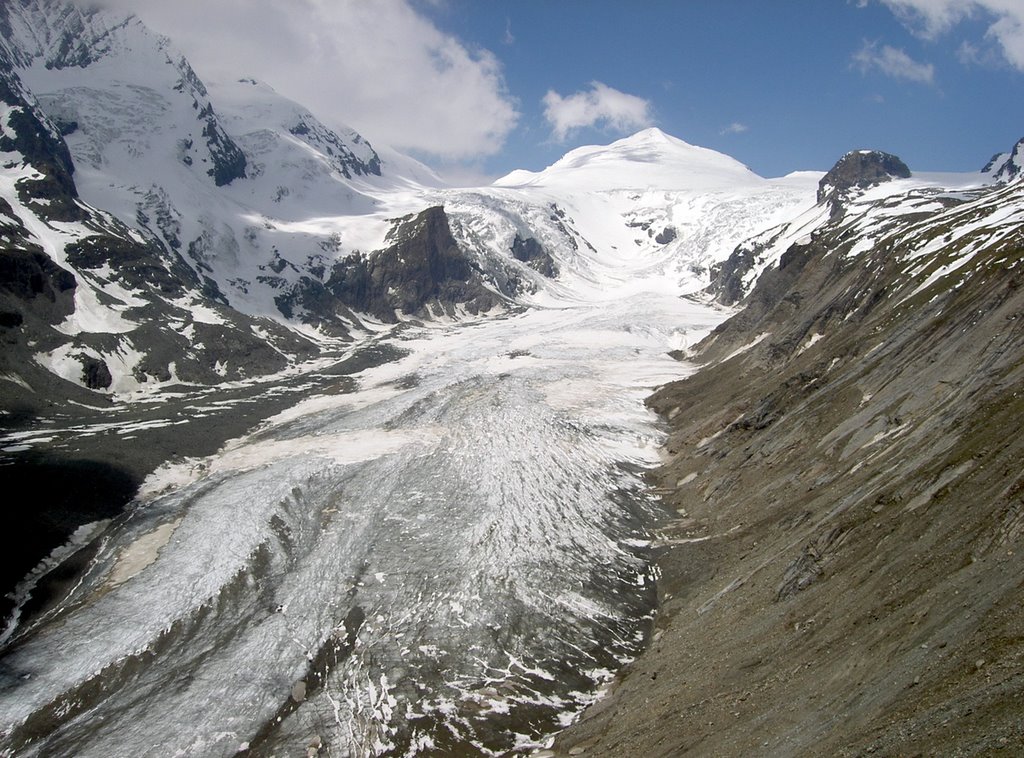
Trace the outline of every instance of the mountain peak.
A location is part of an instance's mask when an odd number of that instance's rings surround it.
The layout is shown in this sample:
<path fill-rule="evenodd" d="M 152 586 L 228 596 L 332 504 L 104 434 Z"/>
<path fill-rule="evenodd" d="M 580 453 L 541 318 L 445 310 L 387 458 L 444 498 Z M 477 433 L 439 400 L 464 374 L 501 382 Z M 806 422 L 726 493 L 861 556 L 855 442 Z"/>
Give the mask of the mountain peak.
<path fill-rule="evenodd" d="M 822 202 L 854 187 L 864 188 L 896 178 L 909 178 L 911 174 L 910 170 L 902 160 L 894 155 L 876 150 L 861 149 L 849 152 L 842 157 L 821 179 L 817 196 L 818 202 Z"/>
<path fill-rule="evenodd" d="M 653 126 L 641 130 L 628 137 L 623 140 L 636 142 L 643 141 L 653 142 L 658 141 L 668 142 L 670 140 L 677 140 L 677 138 L 672 137 L 657 127 Z"/>
<path fill-rule="evenodd" d="M 575 148 L 541 172 L 515 171 L 495 182 L 497 186 L 561 186 L 572 185 L 584 190 L 649 189 L 686 190 L 696 189 L 707 190 L 760 183 L 762 179 L 733 158 L 710 149 L 693 145 L 667 134 L 657 127 L 651 127 L 607 145 L 592 145 Z"/>

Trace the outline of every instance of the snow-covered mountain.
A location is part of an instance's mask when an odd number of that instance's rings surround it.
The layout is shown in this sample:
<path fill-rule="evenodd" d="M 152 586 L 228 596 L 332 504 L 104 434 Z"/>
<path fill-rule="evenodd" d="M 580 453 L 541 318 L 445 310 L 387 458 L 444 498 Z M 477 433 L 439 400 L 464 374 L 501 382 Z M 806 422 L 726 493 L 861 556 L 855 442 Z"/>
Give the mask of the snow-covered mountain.
<path fill-rule="evenodd" d="M 551 250 L 560 273 L 557 281 L 546 286 L 533 301 L 610 298 L 623 289 L 657 281 L 678 294 L 697 290 L 706 282 L 709 266 L 727 256 L 745 237 L 783 221 L 812 203 L 819 174 L 795 174 L 779 179 L 763 179 L 726 155 L 688 144 L 653 127 L 605 146 L 587 146 L 575 149 L 542 172 L 514 171 L 485 190 L 449 194 L 445 205 L 464 234 L 466 245 L 509 247 L 515 239 L 535 238 L 545 250 Z"/>
<path fill-rule="evenodd" d="M 541 172 L 515 171 L 496 181 L 495 186 L 524 187 L 558 187 L 571 190 L 586 187 L 592 190 L 713 190 L 760 183 L 762 179 L 737 161 L 721 153 L 689 144 L 665 133 L 655 126 L 605 146 L 587 146 L 576 148 Z"/>
<path fill-rule="evenodd" d="M 982 168 L 982 173 L 992 178 L 996 181 L 1007 182 L 1020 179 L 1024 174 L 1024 139 L 1020 139 L 1010 152 L 997 154 Z"/>
<path fill-rule="evenodd" d="M 207 86 L 168 39 L 154 34 L 137 19 L 55 0 L 19 0 L 0 9 L 6 72 L 28 105 L 9 97 L 9 108 L 29 109 L 51 140 L 54 161 L 14 150 L 7 162 L 9 187 L 22 180 L 20 165 L 67 165 L 62 179 L 81 214 L 103 216 L 106 225 L 56 226 L 56 218 L 19 205 L 14 216 L 35 216 L 27 236 L 77 282 L 63 307 L 67 314 L 42 329 L 46 338 L 19 340 L 18 357 L 5 366 L 13 392 L 52 383 L 40 370 L 94 392 L 122 395 L 180 382 L 206 384 L 275 372 L 318 355 L 325 347 L 371 333 L 374 321 L 450 317 L 525 304 L 594 297 L 639 278 L 663 277 L 679 292 L 699 288 L 710 265 L 726 256 L 744 237 L 783 220 L 811 200 L 815 176 L 766 181 L 726 156 L 687 144 L 653 128 L 607 146 L 580 147 L 540 174 L 513 173 L 489 188 L 450 191 L 427 167 L 384 147 L 379 154 L 364 137 L 343 126 L 327 126 L 308 110 L 249 78 Z M 86 244 L 90 255 L 66 255 L 69 244 Z M 444 208 L 427 223 L 416 222 L 428 208 Z M 437 266 L 438 255 L 463 261 L 454 267 Z M 623 258 L 632 262 L 625 277 L 618 265 Z"/>
<path fill-rule="evenodd" d="M 581 146 L 541 172 L 516 171 L 479 189 L 449 189 L 427 168 L 342 126 L 324 124 L 312 112 L 251 78 L 206 85 L 169 40 L 149 31 L 138 19 L 58 0 L 20 0 L 0 6 L 0 55 L 6 84 L 4 190 L 16 242 L 62 283 L 46 285 L 48 307 L 16 286 L 7 286 L 5 320 L 18 322 L 2 371 L 15 405 L 54 393 L 121 395 L 182 383 L 210 384 L 279 372 L 374 331 L 374 324 L 413 318 L 459 318 L 515 306 L 598 300 L 650 282 L 681 295 L 711 286 L 723 302 L 736 302 L 790 245 L 834 218 L 840 203 L 864 209 L 892 203 L 868 189 L 880 177 L 851 165 L 873 165 L 871 151 L 853 151 L 825 179 L 812 171 L 766 180 L 728 156 L 686 143 L 653 127 L 605 146 Z M 956 177 L 899 175 L 882 194 L 928 205 L 936 194 L 1020 178 L 1020 142 L 1012 152 L 994 157 L 981 173 Z"/>

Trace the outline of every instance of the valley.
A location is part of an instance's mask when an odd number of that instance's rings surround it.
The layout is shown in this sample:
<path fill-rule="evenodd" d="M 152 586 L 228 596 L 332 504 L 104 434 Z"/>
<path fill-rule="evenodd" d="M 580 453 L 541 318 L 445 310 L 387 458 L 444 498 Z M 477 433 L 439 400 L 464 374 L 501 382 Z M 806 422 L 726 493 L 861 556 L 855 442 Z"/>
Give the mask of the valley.
<path fill-rule="evenodd" d="M 919 172 L 888 152 L 855 148 L 829 169 L 764 178 L 729 156 L 649 127 L 609 144 L 578 146 L 541 171 L 515 170 L 485 186 L 451 187 L 425 165 L 312 112 L 252 77 L 206 83 L 173 44 L 134 17 L 57 0 L 19 0 L 0 9 L 0 486 L 14 496 L 4 534 L 0 639 L 0 755 L 413 756 L 1014 754 L 1024 744 L 1020 559 L 1024 525 L 1020 465 L 1024 139 L 971 173 Z"/>

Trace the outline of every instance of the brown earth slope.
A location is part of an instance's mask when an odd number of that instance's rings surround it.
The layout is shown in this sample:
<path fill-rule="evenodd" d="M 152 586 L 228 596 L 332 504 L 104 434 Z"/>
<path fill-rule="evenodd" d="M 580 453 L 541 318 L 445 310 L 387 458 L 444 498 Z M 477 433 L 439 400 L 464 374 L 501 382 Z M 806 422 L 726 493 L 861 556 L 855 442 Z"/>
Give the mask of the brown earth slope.
<path fill-rule="evenodd" d="M 1021 755 L 1024 750 L 1024 292 L 1024 186 L 1020 182 L 965 198 L 939 195 L 868 225 L 881 206 L 838 215 L 805 245 L 792 247 L 746 298 L 744 309 L 695 349 L 699 372 L 656 393 L 650 404 L 671 422 L 671 438 L 657 482 L 674 517 L 662 530 L 662 607 L 653 642 L 604 699 L 556 741 L 557 754 L 609 756 L 739 755 Z"/>

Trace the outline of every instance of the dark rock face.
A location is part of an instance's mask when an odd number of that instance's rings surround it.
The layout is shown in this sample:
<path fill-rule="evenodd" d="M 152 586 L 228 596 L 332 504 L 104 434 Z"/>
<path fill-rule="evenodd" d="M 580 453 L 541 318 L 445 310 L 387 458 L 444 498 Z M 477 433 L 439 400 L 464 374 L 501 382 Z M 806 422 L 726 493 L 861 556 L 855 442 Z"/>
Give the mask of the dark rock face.
<path fill-rule="evenodd" d="M 67 246 L 65 253 L 69 263 L 81 271 L 99 268 L 109 263 L 113 271 L 112 277 L 130 288 L 144 291 L 157 292 L 162 296 L 176 298 L 182 296 L 187 288 L 196 289 L 201 285 L 193 270 L 175 256 L 168 256 L 154 244 L 143 245 L 133 240 L 109 235 L 97 235 L 82 239 Z"/>
<path fill-rule="evenodd" d="M 339 135 L 325 127 L 311 116 L 301 118 L 294 126 L 289 129 L 290 133 L 326 153 L 330 158 L 335 168 L 347 178 L 352 178 L 352 175 L 381 175 L 381 163 L 378 155 L 371 149 L 371 157 L 365 161 L 358 158 Z M 355 144 L 367 144 L 359 134 L 353 134 L 351 138 Z"/>
<path fill-rule="evenodd" d="M 73 292 L 76 286 L 75 277 L 68 271 L 60 267 L 41 251 L 0 248 L 0 309 L 12 315 L 6 319 L 12 327 L 22 325 L 24 313 L 30 312 L 47 324 L 57 324 L 74 310 Z"/>
<path fill-rule="evenodd" d="M 105 362 L 92 356 L 82 355 L 79 358 L 83 368 L 83 383 L 90 389 L 96 390 L 109 388 L 112 383 L 112 376 Z"/>
<path fill-rule="evenodd" d="M 669 243 L 676 239 L 677 235 L 677 230 L 673 226 L 668 226 L 655 236 L 655 242 L 664 245 Z"/>
<path fill-rule="evenodd" d="M 221 126 L 214 113 L 212 106 L 208 103 L 200 112 L 199 119 L 204 122 L 202 133 L 213 162 L 213 167 L 207 170 L 207 174 L 213 178 L 217 186 L 223 186 L 246 176 L 247 161 L 243 152 L 226 133 Z"/>
<path fill-rule="evenodd" d="M 321 281 L 309 276 L 303 276 L 285 292 L 275 297 L 275 303 L 279 311 L 288 319 L 296 318 L 307 324 L 315 326 L 325 333 L 347 341 L 352 339 L 345 324 L 358 324 L 360 319 Z"/>
<path fill-rule="evenodd" d="M 429 316 L 431 312 L 452 315 L 456 305 L 463 305 L 470 314 L 488 310 L 500 302 L 498 296 L 484 286 L 480 273 L 461 250 L 452 235 L 444 209 L 440 206 L 430 208 L 411 218 L 402 219 L 387 237 L 392 246 L 368 256 L 357 254 L 335 265 L 326 286 L 337 299 L 355 311 L 367 313 L 387 323 L 396 322 L 396 311 L 406 315 Z"/>
<path fill-rule="evenodd" d="M 114 517 L 131 498 L 143 478 L 114 464 L 81 458 L 66 460 L 37 455 L 28 455 L 19 460 L 17 465 L 0 465 L 0 489 L 11 497 L 5 512 L 6 527 L 0 534 L 0 547 L 5 557 L 0 568 L 0 585 L 6 590 L 12 589 L 48 552 L 68 538 L 76 528 L 92 521 Z M 10 595 L 0 598 L 0 618 L 4 618 L 11 608 Z"/>
<path fill-rule="evenodd" d="M 518 234 L 514 237 L 511 249 L 512 254 L 515 259 L 525 263 L 550 279 L 557 276 L 557 268 L 551 254 L 533 237 L 524 239 Z"/>
<path fill-rule="evenodd" d="M 730 255 L 728 259 L 713 265 L 710 272 L 711 284 L 704 290 L 714 296 L 716 300 L 724 305 L 735 305 L 745 296 L 744 279 L 755 263 L 758 251 L 755 246 L 740 245 Z"/>
<path fill-rule="evenodd" d="M 11 108 L 8 118 L 8 126 L 14 134 L 0 134 L 0 152 L 20 154 L 24 163 L 36 169 L 42 176 L 38 178 L 19 180 L 17 187 L 20 199 L 27 204 L 37 199 L 46 201 L 45 216 L 56 221 L 76 221 L 84 219 L 87 215 L 77 202 L 78 193 L 73 180 L 74 167 L 70 153 L 59 132 L 41 111 L 11 66 L 10 58 L 4 47 L 0 46 L 0 101 Z"/>
<path fill-rule="evenodd" d="M 847 153 L 830 169 L 820 181 L 817 198 L 820 204 L 851 188 L 864 188 L 887 181 L 893 178 L 908 178 L 911 174 L 909 168 L 896 156 L 884 152 L 863 150 Z"/>

